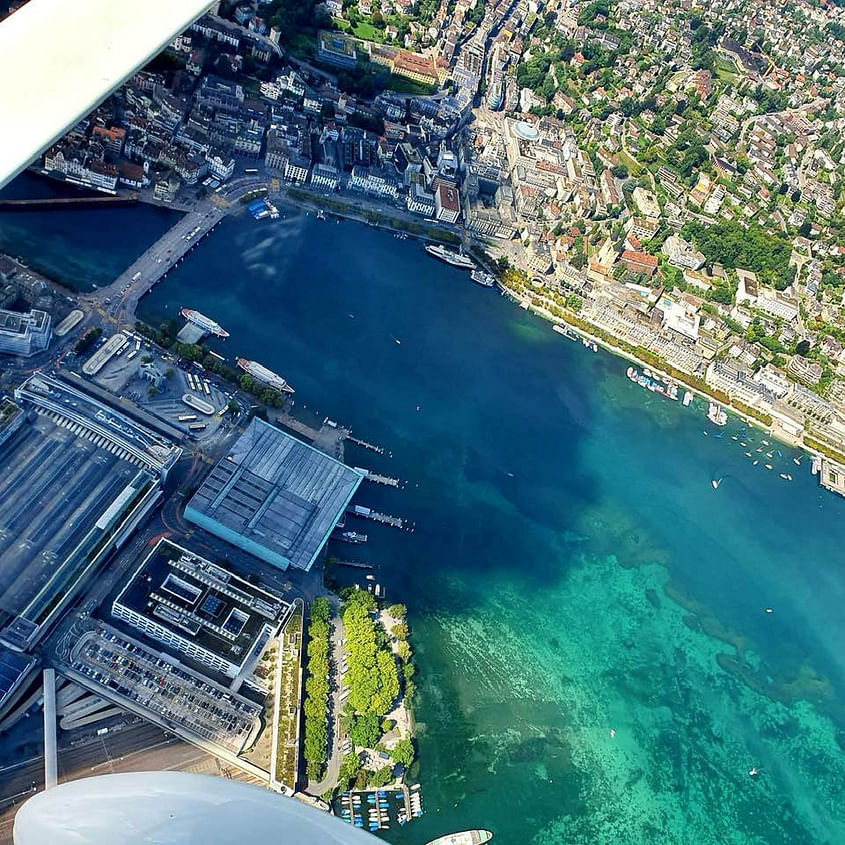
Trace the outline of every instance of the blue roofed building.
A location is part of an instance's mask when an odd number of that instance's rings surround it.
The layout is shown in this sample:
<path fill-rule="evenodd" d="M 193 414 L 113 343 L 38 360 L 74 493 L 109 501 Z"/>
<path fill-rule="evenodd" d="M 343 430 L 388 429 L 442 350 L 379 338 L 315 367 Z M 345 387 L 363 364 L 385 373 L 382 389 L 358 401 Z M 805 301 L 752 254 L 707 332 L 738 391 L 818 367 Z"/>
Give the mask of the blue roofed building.
<path fill-rule="evenodd" d="M 212 470 L 186 507 L 185 518 L 217 537 L 281 569 L 291 567 L 309 570 L 347 507 L 363 477 L 361 473 L 255 417 L 245 432 Z"/>

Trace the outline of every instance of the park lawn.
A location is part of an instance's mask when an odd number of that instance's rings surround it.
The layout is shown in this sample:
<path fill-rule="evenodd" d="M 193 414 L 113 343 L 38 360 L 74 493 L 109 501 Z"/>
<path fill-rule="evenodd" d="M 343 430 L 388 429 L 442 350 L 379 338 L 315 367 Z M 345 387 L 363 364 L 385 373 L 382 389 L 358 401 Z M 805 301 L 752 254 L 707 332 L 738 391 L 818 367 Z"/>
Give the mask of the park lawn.
<path fill-rule="evenodd" d="M 735 86 L 739 83 L 740 77 L 735 62 L 720 54 L 717 54 L 714 69 L 716 76 L 721 80 Z"/>
<path fill-rule="evenodd" d="M 424 84 L 396 74 L 391 74 L 386 83 L 386 87 L 393 91 L 399 93 L 421 95 L 429 95 L 435 93 L 436 86 Z"/>
<path fill-rule="evenodd" d="M 383 32 L 375 28 L 371 23 L 364 21 L 360 21 L 353 30 L 353 34 L 360 39 L 380 43 L 384 42 L 384 37 Z"/>
<path fill-rule="evenodd" d="M 620 149 L 616 155 L 617 161 L 621 164 L 625 165 L 628 169 L 630 176 L 637 177 L 642 173 L 643 167 L 624 150 Z"/>

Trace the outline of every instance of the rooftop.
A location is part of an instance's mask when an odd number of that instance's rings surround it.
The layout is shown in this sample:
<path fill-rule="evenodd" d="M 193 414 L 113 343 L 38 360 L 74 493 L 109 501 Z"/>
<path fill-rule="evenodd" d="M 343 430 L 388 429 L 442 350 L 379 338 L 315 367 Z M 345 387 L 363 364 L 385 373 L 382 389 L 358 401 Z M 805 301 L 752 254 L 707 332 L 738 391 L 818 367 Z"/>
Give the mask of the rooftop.
<path fill-rule="evenodd" d="M 126 415 L 108 407 L 93 397 L 58 379 L 36 372 L 14 391 L 16 399 L 55 419 L 60 418 L 85 430 L 91 435 L 100 436 L 117 448 L 117 454 L 126 460 L 152 470 L 164 476 L 181 455 L 181 449 L 153 431 L 135 422 Z"/>
<path fill-rule="evenodd" d="M 245 432 L 235 443 L 230 453 L 216 465 L 184 510 L 186 518 L 217 536 L 276 566 L 286 569 L 291 566 L 306 570 L 310 568 L 363 478 L 361 474 L 338 461 L 255 417 Z"/>
<path fill-rule="evenodd" d="M 43 331 L 47 325 L 49 318 L 45 311 L 39 310 L 32 310 L 28 312 L 19 312 L 0 309 L 0 333 L 24 335 L 31 331 Z"/>
<path fill-rule="evenodd" d="M 280 597 L 250 583 L 224 568 L 163 539 L 144 559 L 114 603 L 150 620 L 155 624 L 236 666 L 242 665 L 260 640 L 266 628 L 274 627 L 289 606 Z"/>
<path fill-rule="evenodd" d="M 0 625 L 10 624 L 2 632 L 3 640 L 18 646 L 33 639 L 61 601 L 76 588 L 109 539 L 155 497 L 155 477 L 109 449 L 105 443 L 98 447 L 83 430 L 64 427 L 43 414 L 19 429 L 4 443 L 0 460 L 0 567 Z"/>

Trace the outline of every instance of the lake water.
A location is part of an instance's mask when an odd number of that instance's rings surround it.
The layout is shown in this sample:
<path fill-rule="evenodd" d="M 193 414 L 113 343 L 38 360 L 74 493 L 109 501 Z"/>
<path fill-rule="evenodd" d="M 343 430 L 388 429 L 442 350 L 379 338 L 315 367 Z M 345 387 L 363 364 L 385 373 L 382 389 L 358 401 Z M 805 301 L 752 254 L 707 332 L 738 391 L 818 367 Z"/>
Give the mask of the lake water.
<path fill-rule="evenodd" d="M 32 268 L 52 278 L 63 281 L 67 286 L 77 291 L 87 291 L 111 282 L 154 241 L 176 222 L 180 212 L 142 204 L 130 209 L 92 208 L 58 211 L 0 211 L 0 251 L 25 259 Z M 80 197 L 79 190 L 26 172 L 0 191 L 0 198 L 11 199 L 70 197 Z"/>
<path fill-rule="evenodd" d="M 845 843 L 845 657 L 845 578 L 842 571 L 845 502 L 819 489 L 806 460 L 733 421 L 721 431 L 707 421 L 701 404 L 687 409 L 635 386 L 624 377 L 626 362 L 561 338 L 546 324 L 424 254 L 420 245 L 361 226 L 289 213 L 282 221 L 227 220 L 141 303 L 141 316 L 154 325 L 188 305 L 220 321 L 232 337 L 215 345 L 224 354 L 259 359 L 296 387 L 297 411 L 330 416 L 393 453 L 380 457 L 350 446 L 347 460 L 409 480 L 403 492 L 365 485 L 356 500 L 417 522 L 413 535 L 365 523 L 371 541 L 350 555 L 378 562 L 390 599 L 407 602 L 419 669 L 419 771 L 425 816 L 385 836 L 392 842 L 420 845 L 437 835 L 476 826 L 491 828 L 502 844 L 585 845 Z M 133 236 L 96 259 L 123 269 L 145 245 Z M 93 260 L 76 233 L 68 237 L 70 267 Z M 141 208 L 109 212 L 114 232 L 125 232 Z M 39 226 L 31 242 L 44 245 L 45 229 Z"/>

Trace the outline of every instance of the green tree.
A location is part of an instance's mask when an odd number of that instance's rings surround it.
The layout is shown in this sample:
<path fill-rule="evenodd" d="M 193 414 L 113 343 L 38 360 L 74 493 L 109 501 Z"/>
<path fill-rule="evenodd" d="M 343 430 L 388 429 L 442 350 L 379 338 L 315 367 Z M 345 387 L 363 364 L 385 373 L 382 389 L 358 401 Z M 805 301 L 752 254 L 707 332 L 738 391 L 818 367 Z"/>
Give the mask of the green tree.
<path fill-rule="evenodd" d="M 87 352 L 96 342 L 102 334 L 102 329 L 98 328 L 92 328 L 76 342 L 74 349 L 77 354 L 81 354 Z"/>
<path fill-rule="evenodd" d="M 369 785 L 375 787 L 381 787 L 390 783 L 393 779 L 392 770 L 390 766 L 386 766 L 373 772 L 369 777 Z"/>
<path fill-rule="evenodd" d="M 396 603 L 387 607 L 387 613 L 395 619 L 400 620 L 405 620 L 407 613 L 407 608 L 404 604 Z"/>
<path fill-rule="evenodd" d="M 370 748 L 374 747 L 379 740 L 381 735 L 380 725 L 381 721 L 380 717 L 373 713 L 366 713 L 355 718 L 349 731 L 349 738 L 355 745 Z"/>
<path fill-rule="evenodd" d="M 410 767 L 415 757 L 415 751 L 413 743 L 410 738 L 402 738 L 389 753 L 394 762 L 402 766 L 406 769 Z"/>
<path fill-rule="evenodd" d="M 339 770 L 339 780 L 343 783 L 347 784 L 356 777 L 363 767 L 360 759 L 357 754 L 353 752 L 349 752 L 342 758 Z"/>
<path fill-rule="evenodd" d="M 349 595 L 343 605 L 342 616 L 346 638 L 346 652 L 349 667 L 346 678 L 349 689 L 349 704 L 360 713 L 384 714 L 390 710 L 399 692 L 399 682 L 396 661 L 386 642 L 383 629 L 377 627 L 370 614 L 376 603 L 368 592 L 357 590 Z"/>

